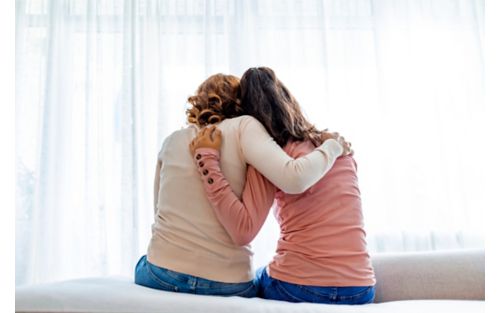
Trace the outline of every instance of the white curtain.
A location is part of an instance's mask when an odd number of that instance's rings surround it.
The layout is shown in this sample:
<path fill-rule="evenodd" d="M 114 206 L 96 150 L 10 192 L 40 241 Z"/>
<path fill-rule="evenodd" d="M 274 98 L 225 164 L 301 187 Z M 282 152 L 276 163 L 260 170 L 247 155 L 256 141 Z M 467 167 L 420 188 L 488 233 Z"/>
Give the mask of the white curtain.
<path fill-rule="evenodd" d="M 338 131 L 353 143 L 356 153 L 370 252 L 466 248 L 483 246 L 482 217 L 486 206 L 484 186 L 494 181 L 473 145 L 481 131 L 486 110 L 483 98 L 483 0 L 258 0 L 101 0 L 17 0 L 16 5 L 16 140 L 17 180 L 16 209 L 16 285 L 80 277 L 115 274 L 130 275 L 139 256 L 145 253 L 153 220 L 152 187 L 156 156 L 163 138 L 185 124 L 186 99 L 207 76 L 219 72 L 241 75 L 248 67 L 263 65 L 271 67 L 298 99 L 311 121 L 320 127 Z M 254 243 L 256 265 L 262 265 L 272 256 L 278 228 L 271 217 Z"/>

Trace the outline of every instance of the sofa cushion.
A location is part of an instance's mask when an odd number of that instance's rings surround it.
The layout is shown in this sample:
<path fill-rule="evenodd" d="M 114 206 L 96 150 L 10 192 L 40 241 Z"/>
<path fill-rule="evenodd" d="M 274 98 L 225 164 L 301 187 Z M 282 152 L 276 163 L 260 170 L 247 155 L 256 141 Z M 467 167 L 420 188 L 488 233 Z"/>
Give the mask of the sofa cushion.
<path fill-rule="evenodd" d="M 304 303 L 291 303 L 254 298 L 250 299 L 235 297 L 201 296 L 161 291 L 140 286 L 134 284 L 130 278 L 94 278 L 74 280 L 33 286 L 19 287 L 16 291 L 16 312 L 30 313 L 34 312 L 41 313 L 125 313 L 148 312 L 180 313 L 187 312 L 220 313 L 246 312 L 250 313 L 269 312 L 282 313 L 333 312 L 350 312 L 419 313 L 442 313 L 447 312 L 462 313 L 475 313 L 484 312 L 484 301 L 436 300 L 417 300 L 388 302 L 358 306 L 314 304 Z"/>
<path fill-rule="evenodd" d="M 455 250 L 457 251 L 423 252 L 380 254 L 374 255 L 372 259 L 377 281 L 377 290 L 375 302 L 383 302 L 399 300 L 429 299 L 485 300 L 485 265 L 484 250 Z"/>

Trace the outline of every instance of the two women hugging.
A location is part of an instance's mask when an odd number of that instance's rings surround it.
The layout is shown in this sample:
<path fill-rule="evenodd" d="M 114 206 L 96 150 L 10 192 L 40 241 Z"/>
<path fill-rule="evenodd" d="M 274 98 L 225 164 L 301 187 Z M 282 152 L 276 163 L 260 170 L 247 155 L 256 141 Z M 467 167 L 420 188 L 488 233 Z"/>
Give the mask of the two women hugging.
<path fill-rule="evenodd" d="M 286 301 L 337 304 L 363 304 L 373 302 L 375 295 L 375 276 L 367 249 L 360 194 L 351 144 L 338 134 L 319 130 L 305 118 L 296 99 L 268 67 L 248 69 L 240 79 L 231 75 L 215 74 L 200 85 L 195 95 L 188 98 L 187 120 L 190 126 L 177 131 L 166 138 L 158 155 L 154 188 L 154 202 L 155 220 L 147 253 L 138 262 L 135 271 L 135 283 L 160 290 L 207 295 L 254 297 Z M 281 230 L 275 254 L 270 264 L 253 272 L 251 243 L 264 223 L 273 203 L 275 216 Z"/>

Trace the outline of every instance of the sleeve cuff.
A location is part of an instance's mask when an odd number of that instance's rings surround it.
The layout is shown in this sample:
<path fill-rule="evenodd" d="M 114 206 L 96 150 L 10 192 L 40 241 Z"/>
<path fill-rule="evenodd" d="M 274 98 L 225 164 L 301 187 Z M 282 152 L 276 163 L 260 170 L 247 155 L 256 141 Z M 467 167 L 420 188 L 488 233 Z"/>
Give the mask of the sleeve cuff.
<path fill-rule="evenodd" d="M 327 139 L 327 140 L 323 142 L 322 147 L 323 147 L 328 151 L 332 151 L 333 153 L 333 157 L 336 158 L 342 155 L 343 151 L 343 149 L 342 145 L 335 140 L 333 139 Z"/>
<path fill-rule="evenodd" d="M 218 150 L 211 148 L 197 148 L 194 154 L 196 159 L 201 158 L 201 156 L 212 156 L 216 158 L 218 160 L 220 156 L 220 154 Z M 197 156 L 200 155 L 200 157 Z"/>

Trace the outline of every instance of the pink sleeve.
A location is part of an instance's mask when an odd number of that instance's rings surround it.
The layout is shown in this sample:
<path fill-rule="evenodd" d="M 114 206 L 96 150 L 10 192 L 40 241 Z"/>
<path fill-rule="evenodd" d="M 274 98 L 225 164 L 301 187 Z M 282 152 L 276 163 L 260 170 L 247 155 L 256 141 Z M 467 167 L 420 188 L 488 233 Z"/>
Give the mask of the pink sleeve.
<path fill-rule="evenodd" d="M 219 163 L 219 154 L 217 150 L 206 148 L 198 148 L 195 153 L 195 159 L 198 170 L 201 175 L 205 191 L 218 219 L 236 244 L 242 246 L 250 243 L 255 237 L 265 221 L 274 200 L 276 187 L 271 183 L 254 168 L 251 166 L 248 167 L 246 183 L 242 195 L 242 201 L 235 195 L 229 184 L 221 171 Z"/>

